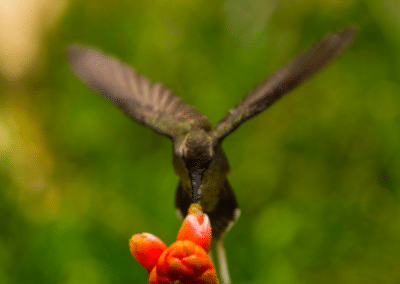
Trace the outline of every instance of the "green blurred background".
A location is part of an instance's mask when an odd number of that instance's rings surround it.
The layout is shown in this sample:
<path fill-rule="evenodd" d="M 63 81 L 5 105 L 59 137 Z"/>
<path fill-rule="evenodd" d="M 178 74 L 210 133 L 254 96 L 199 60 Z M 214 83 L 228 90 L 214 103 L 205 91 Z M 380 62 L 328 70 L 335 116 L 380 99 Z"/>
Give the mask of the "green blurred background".
<path fill-rule="evenodd" d="M 223 143 L 231 165 L 230 180 L 242 209 L 241 218 L 227 235 L 225 241 L 233 283 L 400 283 L 400 221 L 399 200 L 400 188 L 400 6 L 398 1 L 356 0 L 322 1 L 262 1 L 252 0 L 200 1 L 167 0 L 139 1 L 65 1 L 33 0 L 29 1 L 2 1 L 0 7 L 0 283 L 85 283 L 146 283 L 147 273 L 130 255 L 128 240 L 134 233 L 151 232 L 171 245 L 181 222 L 176 218 L 173 203 L 178 179 L 173 172 L 171 143 L 165 138 L 131 120 L 112 104 L 80 82 L 69 69 L 64 57 L 65 46 L 75 42 L 97 47 L 125 61 L 150 78 L 161 82 L 209 117 L 214 124 L 254 86 L 324 34 L 350 24 L 359 24 L 360 31 L 355 43 L 335 62 L 266 111 L 241 127 Z"/>

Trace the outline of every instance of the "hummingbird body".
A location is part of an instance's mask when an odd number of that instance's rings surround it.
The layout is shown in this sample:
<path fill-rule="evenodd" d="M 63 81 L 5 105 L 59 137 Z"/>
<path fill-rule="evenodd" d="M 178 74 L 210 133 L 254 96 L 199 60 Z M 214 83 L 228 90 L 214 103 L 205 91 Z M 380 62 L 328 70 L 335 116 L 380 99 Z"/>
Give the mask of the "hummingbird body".
<path fill-rule="evenodd" d="M 237 219 L 240 211 L 233 191 L 227 179 L 229 164 L 221 146 L 222 141 L 243 123 L 266 109 L 281 97 L 313 75 L 343 52 L 352 42 L 358 30 L 353 25 L 336 32 L 328 34 L 321 40 L 297 56 L 291 61 L 248 93 L 213 129 L 207 118 L 195 108 L 185 103 L 159 82 L 153 83 L 146 77 L 137 73 L 134 69 L 118 60 L 95 49 L 74 45 L 67 49 L 67 57 L 73 70 L 83 81 L 119 107 L 129 116 L 140 123 L 171 139 L 173 143 L 173 164 L 176 174 L 180 177 L 175 202 L 178 211 L 185 217 L 190 203 L 200 203 L 205 213 L 209 215 L 212 227 L 213 241 L 215 245 L 223 283 L 230 283 L 229 275 L 222 243 L 223 235 Z"/>
<path fill-rule="evenodd" d="M 207 170 L 205 170 L 201 184 L 201 192 L 200 203 L 204 212 L 209 215 L 213 230 L 212 231 L 214 238 L 220 238 L 230 223 L 234 223 L 239 216 L 240 211 L 234 194 L 227 179 L 227 175 L 230 169 L 227 158 L 220 145 L 215 148 L 203 149 L 202 153 L 207 152 L 212 153 L 210 165 Z M 175 153 L 173 154 L 173 164 L 175 172 L 180 178 L 175 200 L 175 204 L 181 216 L 185 216 L 192 201 L 192 181 L 190 177 L 188 169 L 183 158 Z M 197 151 L 201 148 L 192 148 Z M 196 141 L 202 141 L 200 139 Z M 215 216 L 221 216 L 218 218 Z"/>

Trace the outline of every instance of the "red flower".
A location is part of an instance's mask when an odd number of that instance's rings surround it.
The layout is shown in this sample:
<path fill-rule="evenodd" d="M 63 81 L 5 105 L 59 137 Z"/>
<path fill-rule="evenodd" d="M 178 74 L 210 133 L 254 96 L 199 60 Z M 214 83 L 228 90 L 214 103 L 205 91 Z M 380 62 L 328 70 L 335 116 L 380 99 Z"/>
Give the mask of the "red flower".
<path fill-rule="evenodd" d="M 194 283 L 195 284 L 218 284 L 218 281 L 215 270 L 211 261 L 207 254 L 210 248 L 211 240 L 211 226 L 208 216 L 203 213 L 200 205 L 195 204 L 190 207 L 188 216 L 185 219 L 178 234 L 177 241 L 168 248 L 162 241 L 153 235 L 146 233 L 134 235 L 130 240 L 130 246 L 132 254 L 139 263 L 146 268 L 149 273 L 148 283 L 155 284 L 179 283 L 184 284 Z"/>

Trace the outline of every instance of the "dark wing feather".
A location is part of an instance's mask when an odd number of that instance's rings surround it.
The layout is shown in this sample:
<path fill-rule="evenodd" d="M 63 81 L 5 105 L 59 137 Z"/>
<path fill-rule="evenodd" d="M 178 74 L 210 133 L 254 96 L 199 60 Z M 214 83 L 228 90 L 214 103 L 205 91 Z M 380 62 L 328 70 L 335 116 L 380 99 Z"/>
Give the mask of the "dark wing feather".
<path fill-rule="evenodd" d="M 354 26 L 350 26 L 337 32 L 326 35 L 323 39 L 296 57 L 290 62 L 255 88 L 234 108 L 217 124 L 213 133 L 215 139 L 220 142 L 228 135 L 241 125 L 242 123 L 263 111 L 284 95 L 314 74 L 344 51 L 352 43 L 358 29 Z"/>
<path fill-rule="evenodd" d="M 154 129 L 156 131 L 173 139 L 179 135 L 188 131 L 193 127 L 199 127 L 208 131 L 211 129 L 211 125 L 207 118 L 193 107 L 185 103 L 159 82 L 153 83 L 146 77 L 137 73 L 134 69 L 114 58 L 104 54 L 98 50 L 77 45 L 73 45 L 67 48 L 66 54 L 71 67 L 77 76 L 94 89 L 112 102 L 120 107 L 124 112 L 135 120 Z"/>

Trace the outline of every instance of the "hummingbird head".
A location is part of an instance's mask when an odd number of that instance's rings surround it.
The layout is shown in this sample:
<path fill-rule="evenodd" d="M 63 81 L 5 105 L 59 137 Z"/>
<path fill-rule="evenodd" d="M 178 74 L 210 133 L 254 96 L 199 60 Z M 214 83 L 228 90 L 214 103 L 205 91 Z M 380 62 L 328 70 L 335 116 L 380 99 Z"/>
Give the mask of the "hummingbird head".
<path fill-rule="evenodd" d="M 197 131 L 192 131 L 187 134 L 184 140 L 182 147 L 182 158 L 185 163 L 187 169 L 191 180 L 192 190 L 192 203 L 198 203 L 200 198 L 200 188 L 204 172 L 208 169 L 212 161 L 213 157 L 213 148 L 211 136 L 203 130 Z"/>

